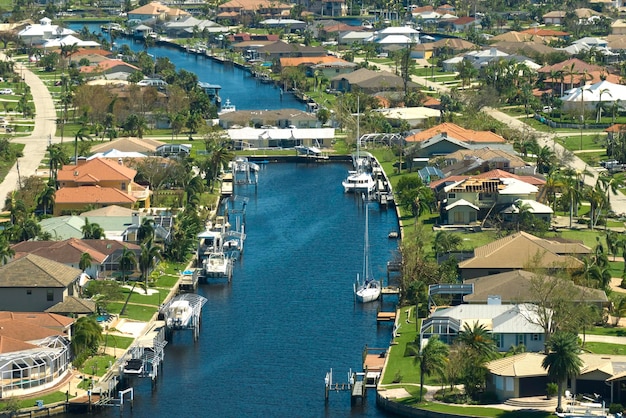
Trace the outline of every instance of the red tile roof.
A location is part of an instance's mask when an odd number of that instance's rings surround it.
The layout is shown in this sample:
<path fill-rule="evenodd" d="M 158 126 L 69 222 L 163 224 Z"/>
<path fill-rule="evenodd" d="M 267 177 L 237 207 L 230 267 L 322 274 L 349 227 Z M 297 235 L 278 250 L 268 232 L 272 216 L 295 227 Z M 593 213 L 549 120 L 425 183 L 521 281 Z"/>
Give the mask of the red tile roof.
<path fill-rule="evenodd" d="M 88 253 L 96 263 L 100 263 L 104 262 L 108 255 L 102 253 L 91 247 L 78 238 L 71 238 L 63 241 L 26 241 L 13 245 L 12 248 L 15 252 L 17 258 L 21 253 L 26 254 L 34 254 L 65 264 L 71 263 L 75 264 L 79 262 L 83 253 Z"/>
<path fill-rule="evenodd" d="M 25 321 L 42 327 L 56 329 L 64 329 L 74 323 L 74 319 L 64 316 L 52 313 L 32 312 L 18 312 L 0 311 L 0 320 L 12 319 L 15 320 Z"/>
<path fill-rule="evenodd" d="M 116 161 L 109 159 L 104 159 L 99 158 L 90 160 L 78 165 L 65 165 L 62 169 L 58 171 L 57 180 L 61 182 L 83 182 L 90 183 L 104 181 L 125 181 L 129 182 L 133 180 L 136 174 L 136 170 L 120 164 Z"/>
<path fill-rule="evenodd" d="M 57 190 L 55 197 L 55 203 L 60 204 L 89 204 L 110 205 L 114 204 L 125 205 L 136 202 L 135 198 L 118 189 L 94 185 L 96 186 L 65 187 Z"/>
<path fill-rule="evenodd" d="M 406 142 L 420 142 L 425 141 L 442 133 L 447 133 L 448 136 L 455 139 L 467 142 L 501 143 L 506 143 L 505 139 L 501 136 L 489 131 L 479 131 L 469 130 L 452 123 L 446 122 L 410 136 L 406 138 Z"/>

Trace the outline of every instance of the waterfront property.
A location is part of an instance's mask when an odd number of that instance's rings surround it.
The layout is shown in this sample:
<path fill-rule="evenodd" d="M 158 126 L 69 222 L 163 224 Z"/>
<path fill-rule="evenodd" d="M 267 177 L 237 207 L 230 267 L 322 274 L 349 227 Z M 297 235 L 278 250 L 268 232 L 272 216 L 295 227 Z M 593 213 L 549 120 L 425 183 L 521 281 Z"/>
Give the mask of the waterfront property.
<path fill-rule="evenodd" d="M 70 328 L 74 320 L 64 316 L 47 313 L 34 312 L 22 313 L 0 312 L 0 339 L 1 343 L 0 354 L 0 398 L 5 399 L 12 397 L 24 396 L 57 386 L 70 372 L 70 352 L 69 339 L 71 335 Z"/>

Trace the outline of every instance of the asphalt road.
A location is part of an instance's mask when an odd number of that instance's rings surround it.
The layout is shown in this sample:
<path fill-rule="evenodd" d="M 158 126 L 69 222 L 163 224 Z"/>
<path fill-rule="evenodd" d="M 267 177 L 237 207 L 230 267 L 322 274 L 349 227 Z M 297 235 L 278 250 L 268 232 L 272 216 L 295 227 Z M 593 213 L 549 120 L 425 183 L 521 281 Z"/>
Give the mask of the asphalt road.
<path fill-rule="evenodd" d="M 23 155 L 11 169 L 0 185 L 0 205 L 4 206 L 5 197 L 19 186 L 18 179 L 34 175 L 45 155 L 48 144 L 59 140 L 55 138 L 56 124 L 56 115 L 55 106 L 51 95 L 44 83 L 30 70 L 16 62 L 16 72 L 23 75 L 25 82 L 30 88 L 33 96 L 35 108 L 35 122 L 33 130 L 29 136 L 13 138 L 13 142 L 25 144 Z M 0 59 L 7 59 L 4 55 L 0 53 Z"/>

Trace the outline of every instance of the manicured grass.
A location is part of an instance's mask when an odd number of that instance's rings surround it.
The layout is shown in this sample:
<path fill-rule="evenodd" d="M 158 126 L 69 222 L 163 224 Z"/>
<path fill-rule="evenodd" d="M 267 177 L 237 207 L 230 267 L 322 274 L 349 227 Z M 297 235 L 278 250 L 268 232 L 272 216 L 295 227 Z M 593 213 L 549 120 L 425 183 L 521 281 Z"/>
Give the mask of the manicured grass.
<path fill-rule="evenodd" d="M 584 348 L 590 352 L 596 354 L 626 355 L 626 345 L 620 344 L 607 343 L 593 342 L 586 342 Z"/>
<path fill-rule="evenodd" d="M 416 325 L 415 320 L 415 306 L 410 306 L 401 309 L 398 323 L 401 324 L 399 331 L 399 336 L 394 339 L 394 345 L 390 345 L 390 350 L 388 355 L 387 364 L 383 378 L 382 384 L 400 383 L 404 382 L 419 383 L 419 368 L 414 362 L 414 357 L 410 355 L 406 345 L 411 345 L 419 336 L 417 329 L 421 321 Z M 407 310 L 411 313 L 411 323 L 407 323 Z M 398 374 L 402 376 L 400 382 L 394 382 Z"/>
<path fill-rule="evenodd" d="M 16 159 L 12 159 L 7 161 L 0 160 L 0 181 L 4 180 L 9 171 L 16 161 Z M 21 153 L 23 152 L 25 145 L 17 143 L 10 143 L 10 147 L 14 154 Z"/>
<path fill-rule="evenodd" d="M 159 291 L 157 293 L 146 295 L 142 289 L 140 293 L 133 291 L 128 304 L 132 303 L 137 304 L 159 306 L 163 301 L 165 297 L 169 294 L 169 290 L 163 289 L 155 289 Z M 122 291 L 124 294 L 124 301 L 130 291 L 129 289 L 123 289 Z"/>
<path fill-rule="evenodd" d="M 54 392 L 44 395 L 38 395 L 18 400 L 18 404 L 19 408 L 30 408 L 36 406 L 36 400 L 42 400 L 45 406 L 46 405 L 54 403 L 66 401 L 66 394 L 63 392 Z M 3 402 L 0 402 L 0 411 L 7 409 L 7 401 Z M 75 396 L 70 395 L 70 399 Z"/>
<path fill-rule="evenodd" d="M 599 134 L 595 134 L 589 135 L 586 134 L 582 136 L 582 148 L 581 145 L 581 135 L 574 135 L 566 137 L 559 137 L 558 142 L 562 144 L 565 148 L 571 151 L 587 150 L 600 149 L 604 149 L 605 147 L 601 141 L 603 141 Z"/>
<path fill-rule="evenodd" d="M 541 418 L 553 416 L 551 412 L 543 411 L 505 411 L 500 409 L 485 407 L 470 407 L 462 405 L 453 405 L 437 403 L 426 403 L 419 406 L 422 409 L 463 416 L 482 417 L 513 418 L 529 417 L 532 418 Z"/>
<path fill-rule="evenodd" d="M 601 160 L 606 160 L 608 157 L 605 151 L 599 151 L 595 152 L 590 152 L 576 153 L 576 156 L 581 159 L 586 163 L 591 166 L 598 166 Z"/>
<path fill-rule="evenodd" d="M 172 288 L 179 278 L 178 277 L 170 276 L 162 276 L 157 279 L 155 286 L 159 288 L 165 287 L 170 288 Z"/>
<path fill-rule="evenodd" d="M 587 329 L 587 334 L 593 335 L 614 336 L 622 337 L 626 337 L 626 328 L 616 327 L 594 327 L 588 330 Z"/>
<path fill-rule="evenodd" d="M 143 321 L 145 322 L 149 321 L 152 317 L 158 310 L 156 306 L 148 306 L 136 305 L 129 303 L 126 308 L 125 313 L 122 317 L 139 321 Z M 108 304 L 107 305 L 107 311 L 112 313 L 119 314 L 124 304 L 123 302 L 113 302 Z"/>
<path fill-rule="evenodd" d="M 104 335 L 103 346 L 109 347 L 113 347 L 123 349 L 127 349 L 134 342 L 134 338 L 130 337 L 126 337 L 115 335 L 105 333 Z"/>
<path fill-rule="evenodd" d="M 109 367 L 109 363 L 115 362 L 115 358 L 110 355 L 97 355 L 99 356 L 92 357 L 86 360 L 82 367 L 79 369 L 81 373 L 91 375 L 99 376 L 99 377 L 103 376 Z"/>

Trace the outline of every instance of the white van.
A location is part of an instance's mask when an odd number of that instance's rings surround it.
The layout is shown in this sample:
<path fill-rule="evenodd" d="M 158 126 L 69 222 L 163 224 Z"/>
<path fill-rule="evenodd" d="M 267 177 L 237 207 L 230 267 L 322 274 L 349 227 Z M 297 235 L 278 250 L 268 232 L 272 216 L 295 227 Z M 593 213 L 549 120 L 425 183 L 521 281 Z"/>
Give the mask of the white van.
<path fill-rule="evenodd" d="M 158 79 L 143 79 L 136 84 L 139 86 L 149 86 L 159 88 L 164 88 L 168 85 L 167 84 L 164 80 Z"/>

